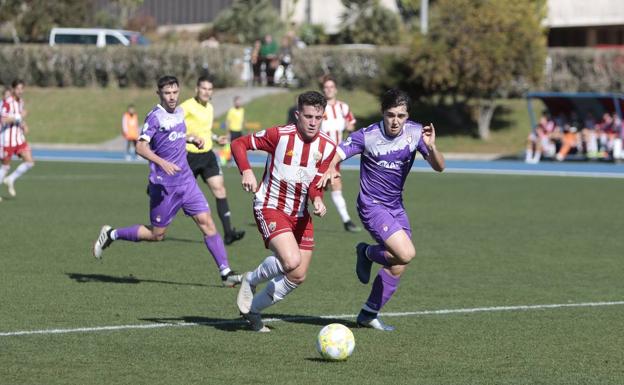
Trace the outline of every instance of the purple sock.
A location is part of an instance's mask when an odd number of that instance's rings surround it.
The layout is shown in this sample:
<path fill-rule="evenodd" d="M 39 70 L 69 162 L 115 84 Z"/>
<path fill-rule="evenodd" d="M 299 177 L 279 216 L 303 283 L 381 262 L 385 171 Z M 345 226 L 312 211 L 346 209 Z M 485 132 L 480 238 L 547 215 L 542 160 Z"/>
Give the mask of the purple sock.
<path fill-rule="evenodd" d="M 389 301 L 397 289 L 401 277 L 394 277 L 383 269 L 380 269 L 374 281 L 370 295 L 365 305 L 365 309 L 375 312 L 379 312 L 384 305 Z"/>
<path fill-rule="evenodd" d="M 219 234 L 215 232 L 215 234 L 211 236 L 205 235 L 204 240 L 206 246 L 212 255 L 220 271 L 224 269 L 229 268 L 229 264 L 225 247 L 223 240 Z"/>
<path fill-rule="evenodd" d="M 366 254 L 368 258 L 372 261 L 385 266 L 390 266 L 386 258 L 386 248 L 382 245 L 376 244 L 374 245 L 370 245 L 366 250 Z"/>
<path fill-rule="evenodd" d="M 117 239 L 118 239 L 135 242 L 139 242 L 138 231 L 140 227 L 140 225 L 133 225 L 133 226 L 121 228 L 116 229 L 117 235 Z"/>

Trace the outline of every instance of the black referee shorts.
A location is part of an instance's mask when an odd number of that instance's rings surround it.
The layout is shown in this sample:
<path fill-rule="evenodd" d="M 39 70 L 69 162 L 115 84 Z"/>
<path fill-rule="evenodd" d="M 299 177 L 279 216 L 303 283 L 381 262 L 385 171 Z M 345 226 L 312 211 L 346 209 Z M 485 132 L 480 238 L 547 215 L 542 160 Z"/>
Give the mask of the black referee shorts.
<path fill-rule="evenodd" d="M 187 153 L 187 160 L 195 178 L 200 175 L 205 183 L 208 178 L 219 175 L 223 175 L 219 160 L 213 150 L 210 151 L 202 153 Z"/>
<path fill-rule="evenodd" d="M 241 131 L 230 131 L 230 142 L 232 142 L 243 135 L 243 132 Z"/>

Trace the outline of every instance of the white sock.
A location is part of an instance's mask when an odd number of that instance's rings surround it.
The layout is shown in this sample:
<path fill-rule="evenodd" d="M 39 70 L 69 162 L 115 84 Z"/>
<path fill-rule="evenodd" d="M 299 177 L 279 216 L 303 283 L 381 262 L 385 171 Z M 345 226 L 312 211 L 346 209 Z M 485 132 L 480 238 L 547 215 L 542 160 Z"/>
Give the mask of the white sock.
<path fill-rule="evenodd" d="M 332 199 L 340 215 L 343 222 L 344 223 L 350 221 L 350 217 L 348 213 L 347 208 L 346 202 L 342 194 L 342 191 L 332 191 L 331 194 Z"/>
<path fill-rule="evenodd" d="M 1 183 L 10 168 L 10 166 L 8 165 L 2 165 L 0 168 L 0 181 Z"/>
<path fill-rule="evenodd" d="M 540 160 L 541 156 L 541 152 L 537 151 L 536 151 L 532 160 L 533 163 L 538 163 Z"/>
<path fill-rule="evenodd" d="M 533 157 L 533 151 L 529 149 L 528 148 L 525 152 L 525 162 L 530 163 L 532 161 Z"/>
<path fill-rule="evenodd" d="M 291 292 L 298 287 L 298 285 L 288 280 L 286 276 L 281 275 L 272 279 L 271 279 L 262 291 L 254 296 L 251 306 L 250 311 L 254 313 L 259 313 L 266 308 L 280 301 Z"/>
<path fill-rule="evenodd" d="M 22 162 L 15 170 L 15 171 L 8 176 L 7 179 L 14 181 L 21 176 L 31 168 L 35 165 L 32 163 Z"/>
<path fill-rule="evenodd" d="M 284 273 L 283 268 L 278 258 L 274 256 L 268 256 L 255 270 L 247 274 L 247 279 L 252 286 L 256 286 L 259 284 L 267 281 L 278 276 L 279 275 Z"/>
<path fill-rule="evenodd" d="M 117 230 L 115 229 L 113 229 L 110 234 L 110 238 L 114 241 L 117 240 Z"/>
<path fill-rule="evenodd" d="M 220 275 L 223 276 L 227 276 L 231 271 L 232 270 L 228 267 L 225 268 L 221 270 L 220 271 Z"/>

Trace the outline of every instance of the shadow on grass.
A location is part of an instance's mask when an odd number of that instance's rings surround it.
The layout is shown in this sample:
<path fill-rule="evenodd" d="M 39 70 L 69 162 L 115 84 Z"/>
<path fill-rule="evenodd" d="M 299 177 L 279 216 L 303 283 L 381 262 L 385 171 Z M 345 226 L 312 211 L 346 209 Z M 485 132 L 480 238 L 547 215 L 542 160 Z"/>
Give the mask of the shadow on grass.
<path fill-rule="evenodd" d="M 223 287 L 220 285 L 209 285 L 197 283 L 190 283 L 148 279 L 141 279 L 132 275 L 126 276 L 114 276 L 99 274 L 66 273 L 65 273 L 69 278 L 77 282 L 81 283 L 96 282 L 105 283 L 128 284 L 151 283 L 185 286 L 210 287 Z"/>
<path fill-rule="evenodd" d="M 330 360 L 318 357 L 308 357 L 304 359 L 307 361 L 320 363 L 327 364 L 341 364 L 346 362 L 346 360 L 338 361 L 340 360 Z"/>
<path fill-rule="evenodd" d="M 177 324 L 182 326 L 186 325 L 190 326 L 194 325 L 205 326 L 209 326 L 219 330 L 230 332 L 235 332 L 241 330 L 249 330 L 247 322 L 240 318 L 229 319 L 225 318 L 220 318 L 200 316 L 183 316 L 179 317 L 163 317 L 141 318 L 138 320 L 162 324 Z"/>
<path fill-rule="evenodd" d="M 339 323 L 349 328 L 354 328 L 358 327 L 357 323 L 353 321 L 347 320 L 341 318 L 325 317 L 312 316 L 298 315 L 274 314 L 267 314 L 263 315 L 263 319 L 277 319 L 285 322 L 303 324 L 313 325 L 318 326 L 325 326 L 332 323 Z"/>
<path fill-rule="evenodd" d="M 231 332 L 242 331 L 250 331 L 249 327 L 246 321 L 241 318 L 230 319 L 200 316 L 182 316 L 178 317 L 163 317 L 141 318 L 139 320 L 162 324 L 195 325 L 212 327 L 219 330 Z M 331 323 L 339 323 L 351 328 L 356 328 L 357 324 L 355 322 L 343 319 L 312 316 L 296 315 L 274 314 L 267 314 L 262 316 L 268 329 L 275 329 L 275 324 L 279 321 L 319 326 L 324 326 Z"/>
<path fill-rule="evenodd" d="M 184 238 L 172 237 L 166 236 L 163 241 L 165 242 L 169 241 L 185 243 L 204 243 L 204 241 L 200 239 L 190 239 Z"/>

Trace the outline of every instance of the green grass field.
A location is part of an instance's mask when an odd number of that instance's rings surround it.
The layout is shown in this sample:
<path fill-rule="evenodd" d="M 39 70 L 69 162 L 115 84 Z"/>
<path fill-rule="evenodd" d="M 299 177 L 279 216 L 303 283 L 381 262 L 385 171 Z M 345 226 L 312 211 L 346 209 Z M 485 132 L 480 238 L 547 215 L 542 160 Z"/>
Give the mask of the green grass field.
<path fill-rule="evenodd" d="M 39 88 L 29 87 L 26 91 L 27 107 L 29 111 L 28 121 L 30 128 L 29 140 L 34 143 L 100 143 L 114 138 L 120 134 L 121 115 L 129 103 L 134 103 L 141 118 L 158 102 L 153 89 L 79 88 Z M 427 111 L 419 111 L 421 115 L 413 118 L 426 122 L 433 121 L 436 125 L 439 137 L 439 146 L 447 152 L 518 154 L 523 150 L 530 124 L 525 101 L 521 99 L 502 100 L 494 116 L 492 127 L 492 138 L 488 141 L 481 141 L 470 135 L 456 133 L 450 134 L 446 126 L 445 116 L 430 115 Z M 294 104 L 295 96 L 302 91 L 298 90 L 284 93 L 271 95 L 252 101 L 245 106 L 247 121 L 259 122 L 263 128 L 286 123 L 287 110 Z M 359 90 L 340 90 L 339 98 L 349 103 L 358 121 L 358 128 L 363 127 L 381 118 L 379 111 L 379 103 L 375 95 Z M 193 90 L 185 86 L 181 93 L 181 100 L 191 97 Z M 539 111 L 539 103 L 536 103 L 536 111 Z M 223 117 L 218 115 L 217 120 L 222 121 Z"/>
<path fill-rule="evenodd" d="M 354 273 L 354 244 L 368 238 L 367 234 L 346 234 L 329 199 L 329 215 L 315 221 L 317 247 L 307 282 L 265 315 L 283 320 L 270 322 L 271 334 L 252 333 L 239 323 L 235 304 L 236 290 L 222 288 L 214 266 L 192 221 L 179 215 L 163 243 L 114 243 L 100 263 L 91 257 L 91 245 L 103 223 L 119 226 L 148 221 L 145 164 L 90 164 L 41 162 L 17 183 L 18 197 L 9 199 L 3 186 L 0 207 L 0 384 L 510 384 L 624 384 L 623 305 L 448 313 L 386 316 L 385 320 L 399 329 L 393 334 L 354 328 L 354 318 L 370 288 L 359 283 Z M 570 304 L 624 300 L 624 289 L 621 232 L 621 181 L 613 179 L 414 173 L 406 184 L 405 205 L 411 217 L 418 254 L 403 278 L 398 292 L 383 310 L 387 313 L 525 305 Z M 233 267 L 241 271 L 254 268 L 266 254 L 252 220 L 249 196 L 240 191 L 238 174 L 229 168 L 226 175 L 234 224 L 248 231 L 246 238 L 228 248 Z M 349 360 L 338 364 L 321 361 L 314 348 L 315 337 L 322 326 L 333 321 L 325 315 L 344 315 L 340 321 L 354 330 L 357 349 Z M 96 330 L 57 334 L 5 335 L 17 331 L 88 328 L 146 324 L 146 329 Z M 345 171 L 346 196 L 352 205 L 357 189 L 357 172 Z M 202 323 L 198 326 L 174 327 L 163 323 Z"/>

